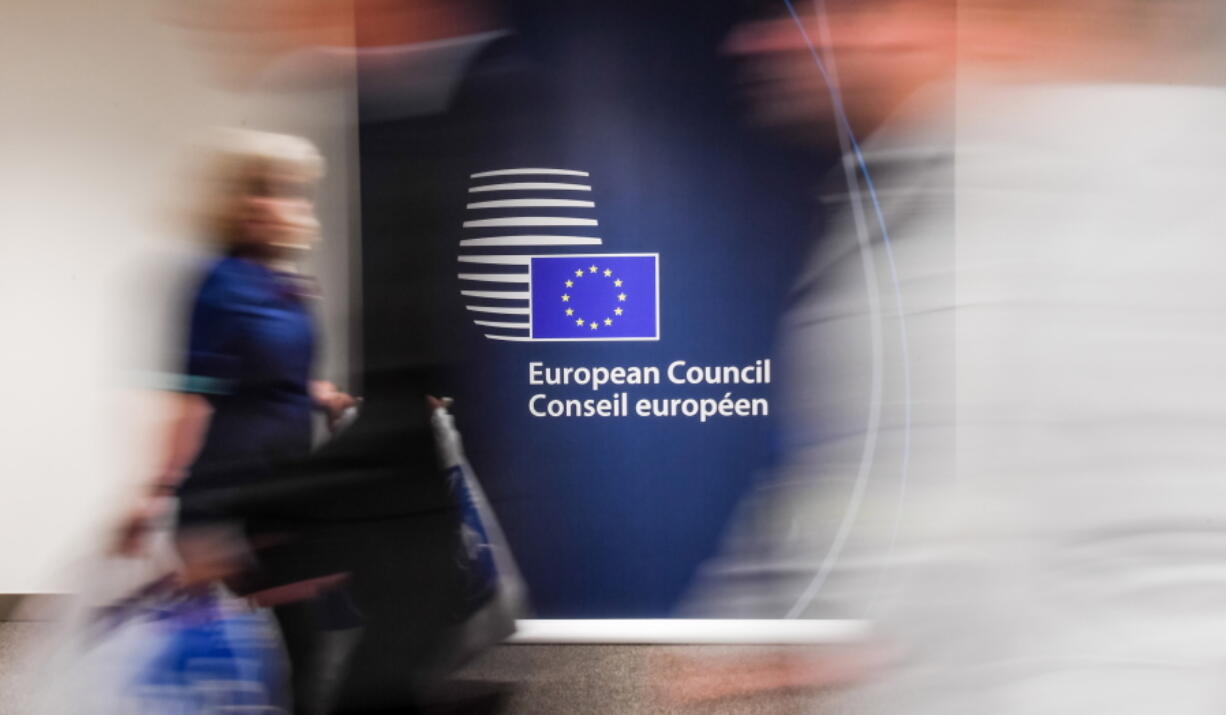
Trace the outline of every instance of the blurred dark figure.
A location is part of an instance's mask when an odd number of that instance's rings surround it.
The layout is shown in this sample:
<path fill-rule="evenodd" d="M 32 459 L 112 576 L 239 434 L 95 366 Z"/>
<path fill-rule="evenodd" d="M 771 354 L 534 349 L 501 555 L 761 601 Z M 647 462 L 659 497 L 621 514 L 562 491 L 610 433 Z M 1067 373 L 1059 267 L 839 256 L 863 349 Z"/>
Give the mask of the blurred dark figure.
<path fill-rule="evenodd" d="M 377 552 L 390 564 L 413 558 L 399 574 L 380 573 L 381 591 L 360 603 L 373 621 L 388 626 L 368 629 L 346 702 L 366 708 L 422 704 L 445 699 L 437 690 L 449 669 L 513 632 L 514 622 L 501 618 L 473 639 L 469 622 L 481 605 L 462 598 L 463 584 L 456 567 L 460 525 L 437 458 L 429 411 L 421 408 L 431 395 L 456 397 L 459 432 L 482 407 L 481 391 L 461 377 L 473 371 L 465 364 L 487 350 L 471 327 L 460 302 L 454 237 L 461 228 L 468 174 L 493 167 L 516 166 L 508 150 L 547 164 L 552 158 L 536 151 L 541 142 L 518 139 L 547 133 L 537 68 L 523 55 L 516 34 L 504 28 L 499 3 L 482 0 L 420 0 L 412 2 L 359 2 L 354 5 L 360 147 L 361 219 L 362 384 L 365 402 L 358 423 L 320 455 L 321 463 L 375 481 L 353 509 L 366 519 L 387 518 L 386 524 L 369 524 L 372 565 Z M 469 452 L 489 450 L 488 444 L 468 442 Z"/>

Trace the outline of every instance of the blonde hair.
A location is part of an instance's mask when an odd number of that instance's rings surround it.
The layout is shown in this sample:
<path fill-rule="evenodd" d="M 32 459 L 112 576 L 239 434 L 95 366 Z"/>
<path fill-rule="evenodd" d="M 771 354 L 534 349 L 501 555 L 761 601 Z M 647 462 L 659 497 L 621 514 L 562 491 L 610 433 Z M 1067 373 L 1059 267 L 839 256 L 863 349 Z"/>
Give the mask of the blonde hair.
<path fill-rule="evenodd" d="M 203 213 L 204 234 L 224 250 L 231 250 L 241 245 L 244 239 L 239 227 L 236 205 L 249 190 L 253 179 L 282 173 L 312 186 L 324 175 L 325 161 L 312 142 L 300 136 L 242 129 L 225 129 L 217 132 L 209 147 L 207 200 Z M 318 233 L 318 222 L 312 213 L 301 218 L 299 226 L 301 243 L 309 243 Z"/>

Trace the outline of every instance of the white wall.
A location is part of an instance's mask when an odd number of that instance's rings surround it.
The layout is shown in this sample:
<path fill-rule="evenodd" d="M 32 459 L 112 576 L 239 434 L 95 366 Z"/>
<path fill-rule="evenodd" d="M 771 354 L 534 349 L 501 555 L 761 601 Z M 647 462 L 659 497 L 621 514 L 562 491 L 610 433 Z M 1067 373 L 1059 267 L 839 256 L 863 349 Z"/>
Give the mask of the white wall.
<path fill-rule="evenodd" d="M 212 86 L 204 57 L 179 30 L 160 20 L 159 0 L 122 0 L 104 3 L 81 0 L 5 0 L 0 48 L 0 206 L 0 396 L 0 593 L 49 592 L 74 587 L 71 564 L 99 544 L 103 524 L 114 519 L 133 483 L 152 474 L 158 414 L 156 394 L 139 388 L 144 370 L 166 366 L 179 308 L 176 266 L 193 248 L 181 225 L 168 218 L 183 203 L 181 179 L 188 156 L 185 148 L 208 126 L 240 124 L 252 114 L 250 98 Z M 343 201 L 322 219 L 344 238 L 349 221 Z M 343 320 L 344 310 L 329 310 L 333 322 Z"/>

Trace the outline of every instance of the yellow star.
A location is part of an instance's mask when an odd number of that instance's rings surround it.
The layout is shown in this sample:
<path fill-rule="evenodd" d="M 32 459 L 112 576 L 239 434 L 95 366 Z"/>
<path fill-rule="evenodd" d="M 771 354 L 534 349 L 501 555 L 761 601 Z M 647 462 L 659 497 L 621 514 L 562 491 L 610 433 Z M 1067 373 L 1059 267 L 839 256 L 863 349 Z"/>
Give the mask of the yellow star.
<path fill-rule="evenodd" d="M 580 318 L 579 317 L 576 321 L 576 325 L 581 326 L 585 323 L 584 319 Z"/>
<path fill-rule="evenodd" d="M 625 301 L 627 297 L 628 296 L 624 293 L 620 293 L 618 296 L 618 300 L 621 301 Z"/>
<path fill-rule="evenodd" d="M 622 285 L 623 281 L 620 279 L 616 279 L 614 282 L 614 286 L 617 287 L 622 287 Z"/>
<path fill-rule="evenodd" d="M 565 281 L 565 286 L 569 288 L 569 287 L 573 287 L 573 282 L 572 280 L 569 280 Z"/>
<path fill-rule="evenodd" d="M 598 325 L 596 321 L 591 321 L 590 326 L 591 330 L 596 330 L 598 329 Z"/>
<path fill-rule="evenodd" d="M 578 277 L 583 277 L 584 273 L 582 269 L 577 269 L 574 274 Z"/>
<path fill-rule="evenodd" d="M 590 272 L 592 273 L 596 273 L 598 269 L 596 265 L 592 264 L 589 268 Z"/>
<path fill-rule="evenodd" d="M 611 269 L 605 269 L 602 274 L 606 277 L 611 277 L 612 273 Z"/>
<path fill-rule="evenodd" d="M 561 298 L 563 302 L 567 302 L 570 300 L 570 296 L 567 294 L 562 294 Z"/>
<path fill-rule="evenodd" d="M 623 309 L 619 307 L 618 307 L 614 310 L 615 315 L 621 316 L 623 313 Z"/>
<path fill-rule="evenodd" d="M 605 318 L 603 323 L 607 326 L 611 326 L 613 322 L 611 318 Z"/>
<path fill-rule="evenodd" d="M 572 316 L 574 312 L 572 308 L 567 308 L 565 312 L 566 316 Z"/>

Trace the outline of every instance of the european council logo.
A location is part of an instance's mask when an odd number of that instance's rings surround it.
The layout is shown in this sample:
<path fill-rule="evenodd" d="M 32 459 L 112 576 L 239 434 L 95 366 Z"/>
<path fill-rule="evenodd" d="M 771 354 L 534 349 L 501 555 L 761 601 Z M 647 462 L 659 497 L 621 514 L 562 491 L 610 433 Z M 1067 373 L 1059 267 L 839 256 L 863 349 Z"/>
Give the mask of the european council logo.
<path fill-rule="evenodd" d="M 475 314 L 473 321 L 489 339 L 513 341 L 639 341 L 659 339 L 659 255 L 650 253 L 573 253 L 578 246 L 604 246 L 601 237 L 575 233 L 596 233 L 595 202 L 578 196 L 590 196 L 587 172 L 565 169 L 515 168 L 473 173 L 467 219 L 463 224 L 467 236 L 460 241 L 459 263 L 480 266 L 480 272 L 459 272 L 466 309 Z"/>

